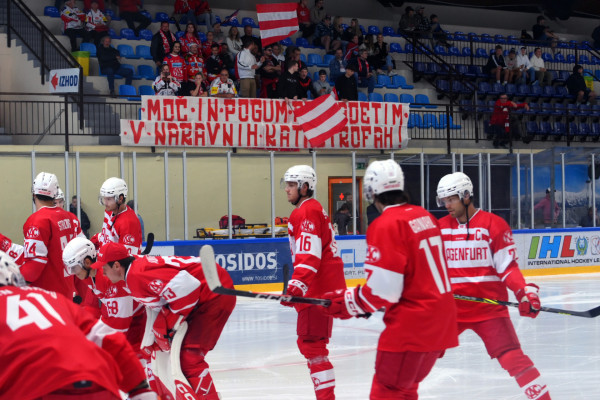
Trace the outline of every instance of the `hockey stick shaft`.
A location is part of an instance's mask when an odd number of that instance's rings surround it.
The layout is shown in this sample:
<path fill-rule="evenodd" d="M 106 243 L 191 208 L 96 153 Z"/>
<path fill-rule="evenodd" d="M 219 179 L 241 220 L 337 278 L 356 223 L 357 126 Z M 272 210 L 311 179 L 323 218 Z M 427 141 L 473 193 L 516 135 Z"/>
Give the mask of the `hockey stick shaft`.
<path fill-rule="evenodd" d="M 265 299 L 279 301 L 283 301 L 291 303 L 312 304 L 327 307 L 331 304 L 331 300 L 323 299 L 309 298 L 286 295 L 263 293 L 249 291 L 245 291 L 223 287 L 219 279 L 213 248 L 209 245 L 204 245 L 200 251 L 200 256 L 203 270 L 209 289 L 215 293 L 220 294 L 261 299 Z"/>
<path fill-rule="evenodd" d="M 588 318 L 594 318 L 600 315 L 600 306 L 584 311 L 574 311 L 562 309 L 553 308 L 549 307 L 541 307 L 540 311 L 560 314 Z M 455 299 L 482 303 L 496 305 L 515 307 L 519 307 L 518 303 L 476 297 L 454 294 Z"/>
<path fill-rule="evenodd" d="M 287 291 L 288 284 L 289 278 L 289 268 L 288 264 L 286 264 L 282 267 L 283 277 L 283 287 L 282 294 L 285 294 Z"/>
<path fill-rule="evenodd" d="M 141 255 L 148 255 L 150 252 L 153 246 L 154 242 L 154 235 L 151 231 L 147 236 L 146 245 L 145 249 L 141 252 Z"/>

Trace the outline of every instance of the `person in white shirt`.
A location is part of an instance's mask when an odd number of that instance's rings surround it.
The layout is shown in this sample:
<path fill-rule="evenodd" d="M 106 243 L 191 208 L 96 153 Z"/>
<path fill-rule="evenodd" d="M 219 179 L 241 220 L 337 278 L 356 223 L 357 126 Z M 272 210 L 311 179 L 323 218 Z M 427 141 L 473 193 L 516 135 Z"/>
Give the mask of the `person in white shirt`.
<path fill-rule="evenodd" d="M 520 79 L 517 83 L 525 84 L 527 75 L 529 75 L 529 82 L 533 84 L 536 80 L 535 70 L 532 66 L 528 56 L 526 46 L 521 46 L 520 52 L 517 56 L 517 66 L 523 73 Z"/>
<path fill-rule="evenodd" d="M 223 68 L 220 73 L 220 76 L 212 81 L 210 88 L 210 97 L 230 98 L 237 97 L 237 93 L 235 85 L 233 81 L 229 77 L 229 73 L 227 69 Z"/>
<path fill-rule="evenodd" d="M 545 67 L 544 61 L 542 57 L 542 53 L 541 48 L 537 47 L 534 51 L 534 55 L 531 57 L 530 62 L 535 71 L 536 81 L 543 85 L 545 80 L 547 85 L 551 85 L 552 81 L 552 75 Z M 536 82 L 532 83 L 535 84 Z"/>
<path fill-rule="evenodd" d="M 234 57 L 240 52 L 243 48 L 239 33 L 238 28 L 234 26 L 232 26 L 229 31 L 226 42 L 230 51 Z"/>
<path fill-rule="evenodd" d="M 245 38 L 243 42 L 243 50 L 238 54 L 237 61 L 237 70 L 240 80 L 240 97 L 252 98 L 256 98 L 257 94 L 257 86 L 255 78 L 256 69 L 260 68 L 260 67 L 264 61 L 264 56 L 260 58 L 259 62 L 257 62 L 256 58 L 252 53 L 255 47 L 254 41 L 249 38 Z"/>
<path fill-rule="evenodd" d="M 156 95 L 163 96 L 175 96 L 180 89 L 181 85 L 175 78 L 171 76 L 168 64 L 164 64 L 161 68 L 161 73 L 155 80 L 153 84 L 153 88 Z"/>
<path fill-rule="evenodd" d="M 281 45 L 278 43 L 274 43 L 272 46 L 273 51 L 272 55 L 283 65 L 285 62 L 285 57 L 281 50 L 282 50 Z"/>

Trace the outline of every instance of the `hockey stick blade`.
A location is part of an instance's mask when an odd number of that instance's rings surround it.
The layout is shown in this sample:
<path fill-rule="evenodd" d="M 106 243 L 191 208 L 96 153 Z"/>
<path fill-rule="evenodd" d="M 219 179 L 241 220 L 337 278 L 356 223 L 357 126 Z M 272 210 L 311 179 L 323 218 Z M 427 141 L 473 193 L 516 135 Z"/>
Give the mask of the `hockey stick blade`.
<path fill-rule="evenodd" d="M 154 235 L 151 231 L 147 236 L 146 245 L 145 249 L 141 252 L 141 255 L 148 255 L 152 249 L 154 242 Z"/>
<path fill-rule="evenodd" d="M 587 318 L 594 318 L 600 316 L 600 306 L 591 309 L 586 311 L 573 311 L 569 310 L 546 307 L 541 306 L 540 311 L 560 314 L 565 315 L 575 316 Z M 520 304 L 513 302 L 509 302 L 497 300 L 476 297 L 466 296 L 454 294 L 454 298 L 462 300 L 496 305 L 509 306 L 518 308 Z"/>
<path fill-rule="evenodd" d="M 261 299 L 265 299 L 293 303 L 312 304 L 327 307 L 331 304 L 331 300 L 323 299 L 309 298 L 286 295 L 253 292 L 249 291 L 245 291 L 223 287 L 219 279 L 213 248 L 209 245 L 204 245 L 200 251 L 200 256 L 204 275 L 210 290 L 215 293 L 220 294 Z"/>

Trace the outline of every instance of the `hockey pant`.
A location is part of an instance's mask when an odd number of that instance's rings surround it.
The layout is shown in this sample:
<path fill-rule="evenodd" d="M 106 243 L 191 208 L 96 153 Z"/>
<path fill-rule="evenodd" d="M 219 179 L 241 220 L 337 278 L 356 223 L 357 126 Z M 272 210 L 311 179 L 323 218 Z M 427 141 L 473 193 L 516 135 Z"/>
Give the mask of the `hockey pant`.
<path fill-rule="evenodd" d="M 468 329 L 472 329 L 483 341 L 487 351 L 491 358 L 497 358 L 500 364 L 517 382 L 529 400 L 550 400 L 550 395 L 547 386 L 541 379 L 540 374 L 529 357 L 524 354 L 510 318 L 501 317 L 479 322 L 458 322 L 459 334 Z"/>
<path fill-rule="evenodd" d="M 424 352 L 396 352 L 378 351 L 376 356 L 375 373 L 372 384 L 370 395 L 370 400 L 414 400 L 418 399 L 418 388 L 419 384 L 430 372 L 438 358 L 442 356 L 444 351 Z"/>
<path fill-rule="evenodd" d="M 332 332 L 333 318 L 323 313 L 320 306 L 312 305 L 298 311 L 297 330 L 298 339 L 297 340 L 298 347 L 302 355 L 307 359 L 307 363 L 312 379 L 317 400 L 331 400 L 335 399 L 334 391 L 335 385 L 335 379 L 333 366 L 328 359 L 328 354 L 327 345 Z"/>
<path fill-rule="evenodd" d="M 70 384 L 49 394 L 42 396 L 34 400 L 120 400 L 120 398 L 113 393 L 107 390 L 95 383 L 87 381 L 85 381 L 78 383 Z"/>
<path fill-rule="evenodd" d="M 234 308 L 236 301 L 235 296 L 220 295 L 214 299 L 199 305 L 186 319 L 188 329 L 183 341 L 180 355 L 181 369 L 193 390 L 198 394 L 200 399 L 207 400 L 218 400 L 218 395 L 213 383 L 205 357 L 208 352 L 214 348 L 228 319 Z"/>

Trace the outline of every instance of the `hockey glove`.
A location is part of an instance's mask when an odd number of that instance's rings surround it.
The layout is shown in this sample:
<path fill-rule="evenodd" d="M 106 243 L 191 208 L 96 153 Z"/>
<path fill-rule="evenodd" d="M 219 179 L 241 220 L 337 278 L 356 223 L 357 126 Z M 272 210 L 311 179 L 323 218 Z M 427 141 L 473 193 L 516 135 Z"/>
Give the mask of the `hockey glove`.
<path fill-rule="evenodd" d="M 289 281 L 287 290 L 286 295 L 298 297 L 303 297 L 308 289 L 307 285 L 303 282 L 298 280 L 293 279 Z M 294 307 L 295 304 L 290 302 L 285 301 L 281 301 L 281 304 L 287 307 Z"/>
<path fill-rule="evenodd" d="M 539 288 L 537 285 L 530 283 L 523 288 L 517 291 L 516 297 L 519 302 L 519 309 L 520 315 L 533 318 L 537 317 L 538 314 L 541 307 L 540 297 L 538 296 Z"/>
<path fill-rule="evenodd" d="M 323 298 L 331 301 L 331 305 L 323 310 L 328 314 L 335 318 L 346 319 L 353 317 L 361 317 L 368 318 L 371 314 L 365 311 L 361 304 L 360 300 L 358 298 L 358 294 L 360 290 L 360 285 L 353 289 L 340 289 L 333 292 L 324 293 Z"/>
<path fill-rule="evenodd" d="M 166 307 L 163 307 L 153 325 L 153 331 L 155 339 L 155 342 L 162 351 L 170 351 L 170 344 L 175 332 L 174 328 L 179 318 L 179 315 L 172 312 Z"/>

